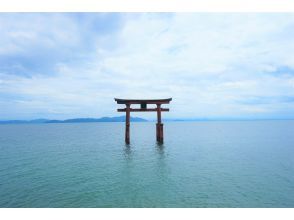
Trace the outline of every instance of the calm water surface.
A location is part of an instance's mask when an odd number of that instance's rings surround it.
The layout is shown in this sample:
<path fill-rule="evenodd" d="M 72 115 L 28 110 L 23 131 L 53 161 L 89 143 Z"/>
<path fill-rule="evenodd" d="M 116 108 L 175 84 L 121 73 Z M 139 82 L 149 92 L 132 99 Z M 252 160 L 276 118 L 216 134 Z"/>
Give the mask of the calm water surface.
<path fill-rule="evenodd" d="M 131 146 L 124 145 L 124 123 L 88 123 L 66 124 L 0 125 L 0 207 L 294 207 L 294 121 L 248 121 L 236 122 L 173 122 L 165 123 L 165 143 L 161 147 L 155 143 L 155 123 L 131 123 Z"/>

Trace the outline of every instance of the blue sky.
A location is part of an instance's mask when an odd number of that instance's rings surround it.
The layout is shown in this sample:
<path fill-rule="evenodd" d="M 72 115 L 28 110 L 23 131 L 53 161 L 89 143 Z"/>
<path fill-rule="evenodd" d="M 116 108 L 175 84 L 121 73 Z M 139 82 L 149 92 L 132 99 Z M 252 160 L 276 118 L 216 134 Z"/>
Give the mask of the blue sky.
<path fill-rule="evenodd" d="M 294 118 L 294 14 L 288 13 L 277 14 L 265 13 L 232 13 L 98 13 L 0 13 L 0 120 L 13 119 L 27 119 L 40 118 L 59 119 L 84 117 L 119 116 L 116 111 L 117 105 L 112 98 L 173 98 L 170 113 L 163 113 L 166 118 Z M 133 115 L 148 118 L 154 118 L 156 114 L 147 113 Z"/>

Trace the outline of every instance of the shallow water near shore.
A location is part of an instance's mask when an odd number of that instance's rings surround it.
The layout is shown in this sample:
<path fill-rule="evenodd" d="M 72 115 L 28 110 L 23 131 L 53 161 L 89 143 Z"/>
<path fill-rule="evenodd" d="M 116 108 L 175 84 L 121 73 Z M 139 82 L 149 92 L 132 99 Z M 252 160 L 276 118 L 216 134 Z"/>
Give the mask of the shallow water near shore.
<path fill-rule="evenodd" d="M 164 127 L 165 142 L 162 146 L 155 143 L 155 123 L 131 123 L 131 145 L 124 145 L 124 123 L 31 124 L 11 125 L 0 125 L 0 207 L 294 207 L 294 121 L 220 121 L 198 122 L 165 122 Z"/>

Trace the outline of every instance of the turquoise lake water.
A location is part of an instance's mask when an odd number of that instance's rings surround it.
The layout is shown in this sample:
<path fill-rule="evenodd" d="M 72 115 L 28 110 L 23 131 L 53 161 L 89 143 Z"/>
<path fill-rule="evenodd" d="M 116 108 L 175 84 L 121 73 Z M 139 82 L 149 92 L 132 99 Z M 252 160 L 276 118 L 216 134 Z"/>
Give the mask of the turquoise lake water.
<path fill-rule="evenodd" d="M 164 124 L 165 142 L 162 146 L 155 144 L 155 123 L 131 123 L 131 146 L 124 145 L 124 123 L 96 123 L 0 125 L 0 207 L 294 207 L 294 121 L 213 121 L 209 122 L 168 122 Z"/>

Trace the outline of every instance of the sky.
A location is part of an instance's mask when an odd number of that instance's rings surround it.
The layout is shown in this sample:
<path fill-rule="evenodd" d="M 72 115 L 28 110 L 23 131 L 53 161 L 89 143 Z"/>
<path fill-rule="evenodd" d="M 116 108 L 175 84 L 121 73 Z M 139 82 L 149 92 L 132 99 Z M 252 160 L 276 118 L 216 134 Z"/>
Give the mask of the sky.
<path fill-rule="evenodd" d="M 171 112 L 163 113 L 164 118 L 218 119 L 225 118 L 254 119 L 279 119 L 294 118 L 294 13 L 128 13 L 0 13 L 0 120 L 45 118 L 52 119 L 62 119 L 86 117 L 120 116 L 116 109 L 123 106 L 117 105 L 113 98 L 174 98 L 169 106 Z M 155 118 L 157 114 L 145 112 L 131 115 L 147 118 Z"/>

